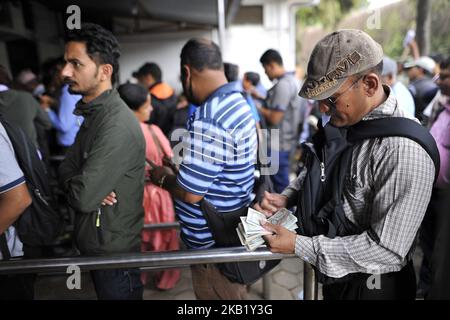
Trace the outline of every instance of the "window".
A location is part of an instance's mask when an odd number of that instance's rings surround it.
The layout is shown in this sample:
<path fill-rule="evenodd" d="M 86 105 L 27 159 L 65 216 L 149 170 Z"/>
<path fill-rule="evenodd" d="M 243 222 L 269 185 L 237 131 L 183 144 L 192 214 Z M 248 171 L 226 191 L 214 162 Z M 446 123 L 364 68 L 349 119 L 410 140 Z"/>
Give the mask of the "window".
<path fill-rule="evenodd" d="M 255 6 L 241 6 L 233 22 L 231 23 L 240 25 L 245 24 L 259 24 L 259 25 L 263 24 L 263 6 L 257 5 L 253 5 Z"/>

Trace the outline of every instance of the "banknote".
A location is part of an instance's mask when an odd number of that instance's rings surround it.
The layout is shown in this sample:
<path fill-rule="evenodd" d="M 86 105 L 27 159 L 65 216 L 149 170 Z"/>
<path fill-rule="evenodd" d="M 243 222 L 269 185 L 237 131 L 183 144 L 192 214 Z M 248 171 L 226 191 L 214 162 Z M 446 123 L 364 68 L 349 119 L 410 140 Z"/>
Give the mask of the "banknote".
<path fill-rule="evenodd" d="M 241 221 L 236 229 L 239 238 L 242 245 L 246 247 L 246 250 L 253 251 L 257 248 L 265 245 L 265 242 L 262 236 L 272 234 L 262 226 L 263 223 L 268 222 L 273 224 L 280 225 L 291 231 L 295 231 L 297 227 L 297 220 L 296 216 L 292 214 L 292 212 L 284 208 L 279 210 L 273 215 L 268 218 L 264 214 L 249 207 L 247 216 L 239 217 Z"/>

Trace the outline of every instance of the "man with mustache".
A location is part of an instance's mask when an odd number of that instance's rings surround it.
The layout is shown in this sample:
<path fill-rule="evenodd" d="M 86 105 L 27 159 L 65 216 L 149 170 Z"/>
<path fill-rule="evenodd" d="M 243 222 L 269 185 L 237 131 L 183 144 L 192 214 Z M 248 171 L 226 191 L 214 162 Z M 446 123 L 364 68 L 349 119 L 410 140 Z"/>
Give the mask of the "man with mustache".
<path fill-rule="evenodd" d="M 114 87 L 119 66 L 118 61 L 120 54 L 117 40 L 111 33 L 98 25 L 85 23 L 81 29 L 72 30 L 67 34 L 64 58 L 66 62 L 62 74 L 70 92 L 82 95 L 82 99 L 77 104 L 74 113 L 85 118 L 73 144 L 60 167 L 60 178 L 67 195 L 67 201 L 76 213 L 74 234 L 77 246 L 82 255 L 96 255 L 112 253 L 140 252 L 140 233 L 143 226 L 144 214 L 142 204 L 144 182 L 145 142 L 138 122 L 133 114 L 122 100 Z M 140 279 L 140 269 L 122 269 L 96 270 L 90 272 L 99 299 L 142 299 L 143 288 Z"/>

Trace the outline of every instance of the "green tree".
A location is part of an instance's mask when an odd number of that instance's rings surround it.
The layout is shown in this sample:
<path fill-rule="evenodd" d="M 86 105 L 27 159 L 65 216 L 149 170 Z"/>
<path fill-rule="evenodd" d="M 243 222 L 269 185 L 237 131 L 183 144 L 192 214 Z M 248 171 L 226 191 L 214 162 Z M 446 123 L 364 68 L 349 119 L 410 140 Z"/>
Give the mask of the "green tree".
<path fill-rule="evenodd" d="M 351 10 L 359 8 L 367 4 L 367 0 L 341 0 L 337 1 L 333 0 L 321 0 L 319 5 L 299 9 L 297 13 L 297 23 L 303 26 L 311 26 L 318 25 L 323 27 L 324 29 L 331 30 L 335 29 L 343 17 L 351 11 Z"/>

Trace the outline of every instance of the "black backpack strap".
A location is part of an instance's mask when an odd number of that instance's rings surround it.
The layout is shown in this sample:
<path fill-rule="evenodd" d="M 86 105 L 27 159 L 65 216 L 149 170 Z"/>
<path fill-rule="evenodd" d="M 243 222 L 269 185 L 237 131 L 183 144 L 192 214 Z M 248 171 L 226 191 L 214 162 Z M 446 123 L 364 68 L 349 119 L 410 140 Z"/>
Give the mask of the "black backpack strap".
<path fill-rule="evenodd" d="M 427 129 L 413 120 L 401 117 L 392 117 L 390 118 L 386 118 L 364 121 L 362 121 L 348 128 L 347 135 L 348 141 L 353 142 L 371 138 L 378 138 L 398 136 L 408 138 L 416 142 L 421 145 L 423 149 L 427 152 L 433 161 L 435 166 L 435 182 L 438 176 L 440 167 L 440 161 L 439 152 L 434 139 Z"/>
<path fill-rule="evenodd" d="M 7 245 L 6 237 L 5 232 L 1 234 L 0 235 L 0 250 L 2 254 L 3 258 L 5 261 L 10 259 L 11 257 L 9 249 Z"/>

